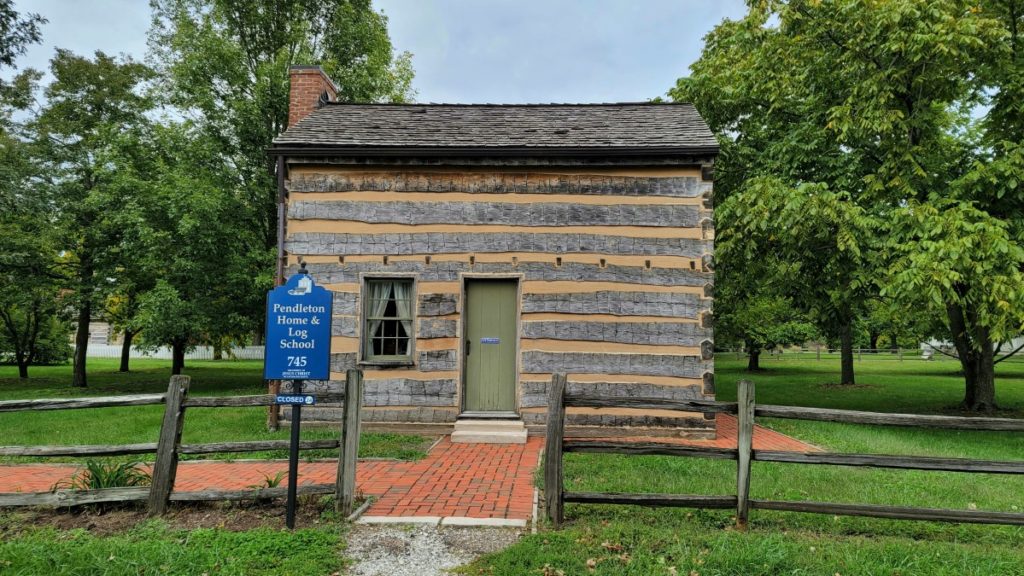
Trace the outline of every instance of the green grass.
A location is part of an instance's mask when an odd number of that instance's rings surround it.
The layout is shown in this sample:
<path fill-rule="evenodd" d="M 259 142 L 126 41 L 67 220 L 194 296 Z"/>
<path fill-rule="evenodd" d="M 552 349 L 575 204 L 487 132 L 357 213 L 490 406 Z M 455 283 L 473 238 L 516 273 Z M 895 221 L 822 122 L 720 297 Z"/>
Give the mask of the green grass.
<path fill-rule="evenodd" d="M 124 444 L 157 441 L 164 406 L 149 406 L 52 411 L 0 413 L 0 430 L 4 431 L 2 444 L 13 445 Z M 70 387 L 70 366 L 31 367 L 28 381 L 18 380 L 15 366 L 0 366 L 0 400 L 133 394 L 166 392 L 169 379 L 169 360 L 132 360 L 132 373 L 118 373 L 118 360 L 89 359 L 89 388 L 83 390 Z M 288 439 L 287 428 L 272 433 L 265 430 L 266 408 L 196 408 L 187 410 L 182 441 L 187 443 Z M 258 394 L 266 392 L 261 376 L 262 361 L 189 361 L 184 372 L 192 377 L 189 395 L 202 396 Z M 424 457 L 429 440 L 416 436 L 374 433 L 364 433 L 361 438 L 360 456 L 416 459 Z M 302 429 L 302 439 L 338 439 L 341 427 L 312 427 Z M 287 458 L 287 450 L 200 456 L 204 458 Z M 305 451 L 303 458 L 336 457 L 336 451 Z M 0 457 L 0 462 L 41 461 L 37 458 Z M 152 454 L 129 459 L 152 459 Z"/>
<path fill-rule="evenodd" d="M 100 575 L 107 576 L 168 575 L 273 576 L 331 574 L 343 569 L 344 561 L 341 555 L 344 545 L 339 526 L 330 524 L 310 529 L 299 529 L 292 532 L 263 528 L 237 532 L 219 529 L 176 530 L 157 520 L 151 520 L 118 534 L 98 537 L 82 529 L 63 531 L 47 528 L 26 527 L 17 524 L 17 515 L 0 515 L 0 573 L 11 576 L 62 575 Z"/>
<path fill-rule="evenodd" d="M 710 574 L 1024 574 L 1024 532 L 1022 528 L 950 524 L 754 511 L 748 533 L 736 533 L 730 513 L 604 506 L 567 505 L 568 529 L 526 537 L 512 548 L 476 562 L 466 573 L 508 574 L 541 573 L 547 564 L 550 574 L 655 574 L 689 573 Z M 764 362 L 767 371 L 747 375 L 744 363 L 730 355 L 715 361 L 719 400 L 735 400 L 735 382 L 744 377 L 755 382 L 757 402 L 892 412 L 953 413 L 964 391 L 954 362 L 866 359 L 857 363 L 858 387 L 836 388 L 837 362 L 806 359 Z M 1024 477 L 782 464 L 754 462 L 750 495 L 755 498 L 883 504 L 1024 512 Z M 1024 433 L 925 430 L 772 419 L 758 422 L 831 451 L 945 456 L 1024 461 Z M 565 462 L 566 490 L 581 491 L 735 494 L 735 463 L 691 458 L 569 454 Z M 1024 415 L 1024 373 L 1019 367 L 1000 365 L 996 394 L 1008 417 Z M 587 559 L 597 562 L 592 572 L 587 568 Z"/>

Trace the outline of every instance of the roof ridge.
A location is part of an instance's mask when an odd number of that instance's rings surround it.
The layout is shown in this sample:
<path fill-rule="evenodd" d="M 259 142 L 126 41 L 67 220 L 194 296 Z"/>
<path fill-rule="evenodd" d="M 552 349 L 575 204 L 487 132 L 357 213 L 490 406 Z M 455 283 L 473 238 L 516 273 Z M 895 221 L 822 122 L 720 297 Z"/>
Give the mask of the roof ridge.
<path fill-rule="evenodd" d="M 639 106 L 693 106 L 692 102 L 653 102 L 649 101 L 635 102 L 601 102 L 579 103 L 432 103 L 365 102 L 349 102 L 331 101 L 326 104 L 338 106 L 378 106 L 401 107 L 513 107 L 527 108 L 532 107 L 597 107 L 601 106 L 610 107 Z"/>

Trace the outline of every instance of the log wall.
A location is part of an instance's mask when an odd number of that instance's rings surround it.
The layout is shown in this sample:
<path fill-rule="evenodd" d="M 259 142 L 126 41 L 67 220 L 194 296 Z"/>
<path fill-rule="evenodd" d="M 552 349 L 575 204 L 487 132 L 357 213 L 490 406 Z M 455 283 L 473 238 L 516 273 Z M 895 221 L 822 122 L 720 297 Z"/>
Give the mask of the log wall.
<path fill-rule="evenodd" d="M 635 169 L 583 168 L 571 170 L 396 167 L 386 168 L 291 164 L 286 185 L 288 191 L 286 252 L 291 273 L 302 260 L 317 281 L 335 292 L 332 334 L 332 380 L 311 385 L 320 393 L 342 394 L 345 370 L 358 366 L 365 370 L 365 420 L 370 422 L 447 423 L 456 420 L 461 400 L 461 286 L 465 276 L 515 276 L 521 285 L 518 402 L 524 420 L 531 425 L 544 425 L 548 381 L 554 372 L 569 372 L 572 385 L 613 397 L 642 396 L 672 399 L 714 399 L 711 304 L 713 290 L 711 185 L 699 167 Z M 415 354 L 413 366 L 359 366 L 360 293 L 362 279 L 376 275 L 405 276 L 416 280 Z M 714 421 L 693 413 L 605 408 L 571 409 L 568 414 L 569 425 L 683 429 L 698 435 L 710 431 Z M 334 407 L 308 408 L 309 418 L 328 420 L 341 418 Z"/>

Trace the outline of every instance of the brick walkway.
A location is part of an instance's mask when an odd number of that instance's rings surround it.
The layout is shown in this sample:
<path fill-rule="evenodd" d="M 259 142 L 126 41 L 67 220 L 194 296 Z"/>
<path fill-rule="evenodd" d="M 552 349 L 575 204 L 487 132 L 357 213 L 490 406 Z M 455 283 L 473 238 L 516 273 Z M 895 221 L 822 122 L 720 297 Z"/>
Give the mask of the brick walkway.
<path fill-rule="evenodd" d="M 419 516 L 529 519 L 532 510 L 534 473 L 538 465 L 544 438 L 531 437 L 525 445 L 452 444 L 446 436 L 421 461 L 409 462 L 385 460 L 360 461 L 357 470 L 357 490 L 364 495 L 378 497 L 366 514 L 372 516 Z M 210 489 L 242 489 L 263 484 L 265 479 L 287 469 L 287 461 L 262 462 L 188 461 L 180 463 L 175 489 L 181 491 L 194 491 Z M 19 465 L 0 465 L 0 492 L 27 492 L 48 491 L 56 482 L 66 479 L 78 469 L 73 464 L 23 464 Z M 757 426 L 754 437 L 754 448 L 770 450 L 817 451 L 815 447 L 779 433 Z M 722 447 L 736 446 L 736 418 L 730 415 L 718 414 L 718 438 L 714 440 L 647 439 L 674 443 Z M 299 484 L 333 483 L 336 475 L 336 461 L 299 463 Z"/>

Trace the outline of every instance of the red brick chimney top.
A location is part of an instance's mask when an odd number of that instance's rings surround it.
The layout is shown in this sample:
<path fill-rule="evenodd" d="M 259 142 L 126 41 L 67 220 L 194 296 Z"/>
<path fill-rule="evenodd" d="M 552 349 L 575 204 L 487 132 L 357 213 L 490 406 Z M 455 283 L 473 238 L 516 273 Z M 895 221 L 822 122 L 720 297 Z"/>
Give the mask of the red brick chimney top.
<path fill-rule="evenodd" d="M 288 127 L 292 126 L 320 107 L 322 99 L 329 101 L 336 101 L 338 89 L 335 84 L 323 71 L 320 66 L 297 66 L 289 67 L 290 89 Z"/>

